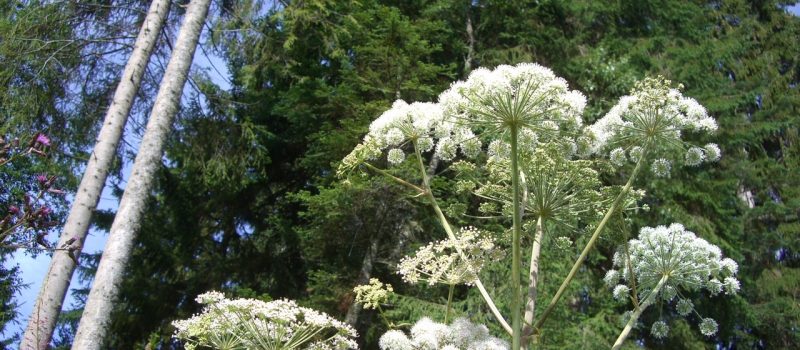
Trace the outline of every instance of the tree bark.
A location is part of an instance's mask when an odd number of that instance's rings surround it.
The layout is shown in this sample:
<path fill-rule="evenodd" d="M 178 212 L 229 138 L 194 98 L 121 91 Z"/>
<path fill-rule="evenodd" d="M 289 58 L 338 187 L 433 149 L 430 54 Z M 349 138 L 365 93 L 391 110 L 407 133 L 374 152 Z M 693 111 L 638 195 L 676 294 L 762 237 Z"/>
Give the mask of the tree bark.
<path fill-rule="evenodd" d="M 188 5 L 182 25 L 153 107 L 147 127 L 134 163 L 130 179 L 123 195 L 106 244 L 72 347 L 77 350 L 101 349 L 107 332 L 113 307 L 119 292 L 119 287 L 141 223 L 141 218 L 153 185 L 155 172 L 162 164 L 161 160 L 165 141 L 170 131 L 181 100 L 182 93 L 210 4 L 210 0 L 192 0 Z"/>
<path fill-rule="evenodd" d="M 165 22 L 169 8 L 170 0 L 153 0 L 136 40 L 134 48 L 124 70 L 87 165 L 57 246 L 66 250 L 54 251 L 48 272 L 43 282 L 19 347 L 25 350 L 46 349 L 49 344 L 73 274 L 90 225 L 92 215 L 98 202 L 136 94 L 161 30 Z"/>
<path fill-rule="evenodd" d="M 467 46 L 468 51 L 464 60 L 464 77 L 468 76 L 472 70 L 472 65 L 474 58 L 474 54 L 475 40 L 473 27 L 472 22 L 472 12 L 471 10 L 472 6 L 470 2 L 467 9 L 466 18 L 466 24 Z"/>
<path fill-rule="evenodd" d="M 366 253 L 362 262 L 362 266 L 359 272 L 359 275 L 356 281 L 356 285 L 361 285 L 368 284 L 371 277 L 375 259 L 376 259 L 380 241 L 380 232 L 377 232 L 370 240 L 370 245 Z M 345 322 L 355 328 L 357 325 L 360 314 L 363 308 L 361 304 L 353 302 L 348 309 L 345 319 Z"/>

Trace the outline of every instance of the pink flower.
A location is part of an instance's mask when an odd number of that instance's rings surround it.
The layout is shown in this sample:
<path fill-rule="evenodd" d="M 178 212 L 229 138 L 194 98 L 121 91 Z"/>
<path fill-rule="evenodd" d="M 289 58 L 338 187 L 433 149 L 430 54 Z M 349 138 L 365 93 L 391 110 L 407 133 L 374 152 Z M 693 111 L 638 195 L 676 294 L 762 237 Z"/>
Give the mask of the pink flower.
<path fill-rule="evenodd" d="M 18 214 L 20 210 L 19 209 L 17 206 L 13 206 L 13 205 L 9 207 L 8 210 L 10 214 L 14 215 Z"/>
<path fill-rule="evenodd" d="M 39 185 L 43 187 L 47 187 L 47 185 L 48 179 L 46 175 L 42 174 L 38 175 L 35 178 L 39 184 Z"/>
<path fill-rule="evenodd" d="M 51 142 L 50 139 L 44 134 L 40 133 L 36 135 L 35 142 L 35 143 L 41 145 L 46 146 L 50 146 Z"/>

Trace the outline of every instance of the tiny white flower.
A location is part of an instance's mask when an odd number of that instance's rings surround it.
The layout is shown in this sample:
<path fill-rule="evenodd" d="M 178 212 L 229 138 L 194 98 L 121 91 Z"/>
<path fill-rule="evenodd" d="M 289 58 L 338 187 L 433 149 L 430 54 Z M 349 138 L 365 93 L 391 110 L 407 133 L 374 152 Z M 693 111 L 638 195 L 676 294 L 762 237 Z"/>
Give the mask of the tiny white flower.
<path fill-rule="evenodd" d="M 427 152 L 433 149 L 434 143 L 433 139 L 429 137 L 420 137 L 417 141 L 417 147 L 419 148 L 420 152 Z"/>
<path fill-rule="evenodd" d="M 436 147 L 436 155 L 441 159 L 445 161 L 449 161 L 455 158 L 458 145 L 449 137 L 445 137 L 440 139 Z"/>
<path fill-rule="evenodd" d="M 621 148 L 617 148 L 613 150 L 612 150 L 610 154 L 610 161 L 615 165 L 620 167 L 624 165 L 627 161 L 626 154 L 625 156 L 625 151 Z"/>
<path fill-rule="evenodd" d="M 687 150 L 685 157 L 685 164 L 688 166 L 696 166 L 700 164 L 704 161 L 706 156 L 705 152 L 702 148 L 696 147 L 692 147 Z"/>
<path fill-rule="evenodd" d="M 712 336 L 716 333 L 718 329 L 718 325 L 716 321 L 714 319 L 708 318 L 704 318 L 701 322 L 699 326 L 701 333 L 706 336 Z"/>
<path fill-rule="evenodd" d="M 380 349 L 385 350 L 413 350 L 414 348 L 411 342 L 407 336 L 402 332 L 398 330 L 389 330 L 380 337 L 379 341 L 379 345 Z"/>
<path fill-rule="evenodd" d="M 604 281 L 609 288 L 610 288 L 618 284 L 620 280 L 620 275 L 618 271 L 612 269 L 607 272 L 604 278 Z"/>
<path fill-rule="evenodd" d="M 692 304 L 691 300 L 685 299 L 681 299 L 677 302 L 676 306 L 676 310 L 680 316 L 686 316 L 690 314 L 694 307 L 693 302 Z"/>
<path fill-rule="evenodd" d="M 665 338 L 668 334 L 669 328 L 665 321 L 657 321 L 652 324 L 651 331 L 651 333 L 654 337 L 658 339 Z"/>
<path fill-rule="evenodd" d="M 726 277 L 723 282 L 726 294 L 733 295 L 737 293 L 740 289 L 740 283 L 737 278 L 730 277 Z"/>
<path fill-rule="evenodd" d="M 708 281 L 706 286 L 711 295 L 716 295 L 722 292 L 723 288 L 723 284 L 717 279 L 713 278 Z"/>
<path fill-rule="evenodd" d="M 711 162 L 717 162 L 721 157 L 721 151 L 718 145 L 713 143 L 710 143 L 705 145 L 704 149 L 706 153 L 707 157 L 707 160 Z"/>
<path fill-rule="evenodd" d="M 632 161 L 634 162 L 638 162 L 643 155 L 643 148 L 640 146 L 633 146 L 629 152 L 629 156 Z"/>
<path fill-rule="evenodd" d="M 613 291 L 613 297 L 617 300 L 621 301 L 625 300 L 629 297 L 630 289 L 628 286 L 620 284 L 615 287 Z"/>
<path fill-rule="evenodd" d="M 390 164 L 395 165 L 402 163 L 405 159 L 405 154 L 402 150 L 395 148 L 396 149 L 391 149 L 387 154 L 387 160 Z"/>
<path fill-rule="evenodd" d="M 651 170 L 656 176 L 661 177 L 669 177 L 671 169 L 671 165 L 669 161 L 663 158 L 658 159 L 654 160 L 651 166 Z"/>

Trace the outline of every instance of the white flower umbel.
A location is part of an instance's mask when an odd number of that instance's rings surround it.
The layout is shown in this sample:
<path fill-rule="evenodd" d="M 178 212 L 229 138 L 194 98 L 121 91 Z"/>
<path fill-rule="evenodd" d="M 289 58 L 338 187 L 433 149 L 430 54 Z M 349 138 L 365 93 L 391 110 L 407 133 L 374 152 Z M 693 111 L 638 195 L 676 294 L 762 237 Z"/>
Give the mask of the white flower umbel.
<path fill-rule="evenodd" d="M 379 340 L 379 346 L 381 350 L 473 350 L 508 350 L 509 346 L 505 341 L 491 336 L 488 329 L 485 325 L 472 323 L 465 318 L 458 318 L 449 325 L 435 322 L 425 316 L 411 328 L 409 336 L 398 330 L 390 330 L 383 334 Z"/>
<path fill-rule="evenodd" d="M 352 327 L 325 314 L 308 308 L 300 307 L 292 300 L 279 300 L 268 302 L 252 299 L 226 299 L 222 293 L 212 291 L 198 296 L 196 300 L 205 306 L 201 313 L 185 320 L 174 321 L 173 325 L 176 329 L 174 337 L 184 341 L 186 349 L 194 349 L 198 347 L 222 349 L 358 349 L 357 343 L 353 339 L 358 335 Z"/>
<path fill-rule="evenodd" d="M 439 96 L 439 103 L 446 118 L 450 117 L 461 125 L 467 125 L 474 130 L 478 129 L 484 132 L 507 132 L 512 126 L 521 131 L 527 129 L 542 137 L 555 136 L 560 131 L 574 132 L 582 126 L 581 116 L 586 105 L 586 98 L 582 93 L 569 89 L 566 80 L 556 76 L 550 69 L 534 63 L 522 63 L 515 66 L 502 65 L 492 70 L 484 68 L 475 69 L 466 80 L 457 82 Z"/>
<path fill-rule="evenodd" d="M 618 299 L 617 288 L 623 286 L 638 293 L 638 299 L 642 300 L 614 345 L 614 349 L 619 348 L 644 309 L 660 299 L 670 303 L 681 290 L 694 291 L 705 289 L 714 295 L 724 291 L 728 294 L 735 294 L 739 288 L 739 281 L 734 277 L 738 267 L 732 259 L 722 258 L 721 250 L 687 230 L 680 224 L 673 224 L 669 226 L 645 227 L 641 229 L 639 237 L 628 242 L 627 251 L 621 250 L 615 254 L 614 263 L 626 284 L 617 286 L 614 290 L 614 297 Z M 694 309 L 691 301 L 679 297 L 675 307 L 680 315 L 688 315 Z M 716 332 L 716 322 L 710 319 L 704 319 L 700 327 L 703 334 L 709 336 Z M 664 333 L 661 326 L 653 325 L 653 332 Z M 711 321 L 714 326 L 711 332 Z"/>
<path fill-rule="evenodd" d="M 419 249 L 413 257 L 404 257 L 398 265 L 398 272 L 406 282 L 414 284 L 424 280 L 430 285 L 438 283 L 450 285 L 461 284 L 470 284 L 477 278 L 477 274 L 486 262 L 497 257 L 500 252 L 495 245 L 494 240 L 477 229 L 471 227 L 461 228 L 456 240 L 449 239 L 433 242 Z M 466 260 L 459 254 L 458 249 L 466 256 Z"/>
<path fill-rule="evenodd" d="M 717 129 L 716 121 L 709 116 L 705 108 L 692 98 L 683 96 L 679 90 L 670 87 L 671 82 L 661 77 L 655 78 L 647 78 L 637 83 L 629 96 L 623 96 L 615 106 L 602 118 L 589 128 L 589 134 L 595 139 L 591 149 L 596 152 L 602 152 L 611 149 L 615 150 L 620 148 L 631 151 L 636 147 L 642 147 L 642 151 L 638 151 L 630 156 L 638 161 L 641 156 L 652 158 L 665 158 L 691 166 L 696 166 L 705 161 L 717 161 L 719 153 L 696 147 L 692 147 L 681 139 L 684 131 L 712 133 Z"/>

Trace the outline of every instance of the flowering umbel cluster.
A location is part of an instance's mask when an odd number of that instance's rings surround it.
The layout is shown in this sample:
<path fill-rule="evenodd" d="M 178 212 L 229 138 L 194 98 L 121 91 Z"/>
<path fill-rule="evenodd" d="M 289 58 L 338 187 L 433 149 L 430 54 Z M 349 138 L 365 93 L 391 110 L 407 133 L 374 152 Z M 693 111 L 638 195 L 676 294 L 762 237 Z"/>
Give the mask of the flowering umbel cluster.
<path fill-rule="evenodd" d="M 461 228 L 455 239 L 446 239 L 430 243 L 426 246 L 419 249 L 413 257 L 404 257 L 398 265 L 398 272 L 404 281 L 413 284 L 426 280 L 430 286 L 439 283 L 451 285 L 460 284 L 470 284 L 476 279 L 479 272 L 485 263 L 498 257 L 501 253 L 497 248 L 493 239 L 474 227 Z"/>
<path fill-rule="evenodd" d="M 371 278 L 369 284 L 365 285 L 361 285 L 354 288 L 354 292 L 356 293 L 355 300 L 356 303 L 362 304 L 365 309 L 379 309 L 381 304 L 385 303 L 393 292 L 393 287 L 389 284 L 385 284 L 381 282 L 376 278 Z"/>
<path fill-rule="evenodd" d="M 201 313 L 185 320 L 173 321 L 176 330 L 174 337 L 184 341 L 186 349 L 192 349 L 209 347 L 215 349 L 311 349 L 322 350 L 345 349 L 358 349 L 357 343 L 352 339 L 357 336 L 356 331 L 351 327 L 323 313 L 307 308 L 298 306 L 293 300 L 279 300 L 268 302 L 252 299 L 228 299 L 221 293 L 213 291 L 199 295 L 196 299 L 199 303 L 206 305 Z"/>
<path fill-rule="evenodd" d="M 644 301 L 643 309 L 658 300 L 674 304 L 677 313 L 682 316 L 688 316 L 694 309 L 692 302 L 682 296 L 681 291 L 691 291 L 706 290 L 712 295 L 723 293 L 731 295 L 737 293 L 741 286 L 735 276 L 738 269 L 736 262 L 729 258 L 723 258 L 720 249 L 685 229 L 683 225 L 675 223 L 669 226 L 643 227 L 638 238 L 628 241 L 627 252 L 623 249 L 615 253 L 613 262 L 616 268 L 608 271 L 604 279 L 607 285 L 613 289 L 614 297 L 619 300 L 626 300 L 633 289 L 637 289 L 639 299 Z M 709 336 L 715 334 L 717 329 L 715 320 L 706 318 L 701 321 L 700 329 L 703 334 Z M 651 333 L 657 337 L 667 336 L 667 324 L 660 320 L 651 329 Z"/>
<path fill-rule="evenodd" d="M 704 162 L 717 162 L 722 153 L 716 144 L 708 144 L 703 147 L 691 146 L 682 140 L 682 132 L 687 131 L 714 133 L 717 129 L 717 123 L 696 100 L 683 96 L 679 89 L 670 88 L 671 82 L 661 77 L 645 79 L 637 83 L 628 96 L 623 96 L 619 101 L 607 114 L 588 129 L 588 133 L 593 142 L 591 147 L 594 152 L 610 150 L 609 156 L 612 163 L 621 166 L 628 161 L 638 162 L 642 157 L 653 160 L 650 166 L 652 173 L 660 177 L 668 177 L 674 162 L 690 166 L 697 166 Z"/>
<path fill-rule="evenodd" d="M 528 148 L 535 147 L 537 140 L 547 141 L 565 133 L 577 134 L 582 126 L 581 116 L 587 100 L 580 92 L 569 90 L 565 80 L 555 76 L 551 70 L 538 64 L 524 63 L 515 66 L 502 65 L 493 70 L 482 68 L 474 70 L 466 81 L 456 82 L 439 96 L 437 103 L 408 103 L 399 99 L 370 125 L 369 132 L 364 139 L 342 162 L 338 170 L 339 176 L 343 176 L 365 161 L 379 159 L 385 152 L 388 163 L 395 165 L 404 162 L 408 151 L 427 152 L 433 150 L 438 159 L 450 162 L 460 155 L 470 159 L 476 158 L 486 147 L 492 153 L 499 153 L 508 142 L 497 139 L 486 140 L 479 134 L 498 135 L 507 130 L 511 123 L 520 129 L 521 142 Z"/>
<path fill-rule="evenodd" d="M 582 125 L 581 115 L 586 104 L 586 99 L 579 91 L 569 90 L 566 80 L 556 76 L 550 69 L 534 63 L 522 63 L 515 66 L 501 65 L 493 70 L 482 68 L 474 70 L 466 81 L 457 82 L 439 96 L 439 101 L 445 114 L 463 123 L 486 132 L 504 131 L 513 124 L 521 130 L 528 130 L 543 136 L 557 134 L 561 128 L 576 129 Z"/>
<path fill-rule="evenodd" d="M 508 350 L 509 346 L 506 342 L 491 336 L 487 327 L 481 324 L 474 324 L 464 318 L 456 319 L 452 324 L 448 325 L 434 322 L 425 316 L 411 328 L 410 337 L 401 331 L 397 330 L 391 330 L 382 335 L 379 341 L 379 347 L 383 350 Z"/>

